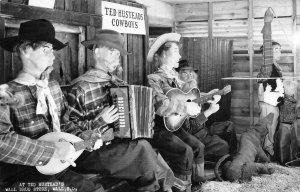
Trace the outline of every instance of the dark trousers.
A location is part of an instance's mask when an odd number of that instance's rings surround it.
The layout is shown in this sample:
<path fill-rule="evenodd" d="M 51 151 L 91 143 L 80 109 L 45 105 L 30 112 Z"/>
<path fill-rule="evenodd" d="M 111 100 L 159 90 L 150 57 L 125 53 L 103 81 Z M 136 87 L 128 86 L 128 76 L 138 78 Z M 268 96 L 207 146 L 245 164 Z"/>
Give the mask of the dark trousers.
<path fill-rule="evenodd" d="M 18 165 L 12 164 L 1 163 L 0 178 L 1 178 L 0 187 L 0 191 L 4 191 L 9 188 L 21 189 L 20 183 L 25 183 L 24 187 L 28 187 L 28 183 L 34 183 L 38 187 L 39 185 L 48 182 L 53 186 L 47 186 L 47 191 L 63 192 L 67 190 L 67 191 L 71 192 L 105 192 L 101 184 L 98 184 L 84 178 L 83 176 L 68 169 L 58 174 L 54 175 L 44 175 L 38 172 L 35 167 L 31 166 Z M 36 191 L 45 191 L 45 189 L 40 189 L 36 188 Z M 30 191 L 35 190 L 32 185 Z M 54 188 L 58 186 L 63 188 Z"/>
<path fill-rule="evenodd" d="M 155 124 L 153 142 L 153 146 L 157 148 L 165 160 L 168 161 L 171 168 L 175 174 L 186 175 L 192 175 L 192 164 L 197 163 L 195 164 L 204 163 L 204 146 L 201 141 L 186 131 L 182 129 L 174 132 L 167 131 L 164 126 L 162 119 L 157 118 Z"/>
<path fill-rule="evenodd" d="M 77 192 L 101 191 L 94 190 L 99 186 L 91 182 L 84 179 L 84 177 L 76 173 L 101 174 L 108 177 L 126 179 L 132 182 L 138 191 L 149 191 L 153 192 L 159 189 L 159 179 L 164 179 L 168 177 L 174 177 L 172 171 L 164 170 L 157 171 L 163 167 L 158 167 L 162 162 L 158 163 L 157 159 L 158 155 L 146 140 L 135 140 L 137 141 L 116 142 L 106 146 L 102 146 L 100 149 L 90 152 L 85 151 L 76 161 L 76 167 L 70 167 L 71 170 L 52 176 L 42 175 L 33 167 L 28 166 L 10 165 L 13 168 L 0 173 L 1 177 L 7 173 L 11 173 L 10 177 L 5 181 L 27 181 L 29 182 L 52 181 L 50 182 L 59 181 L 65 182 L 66 187 L 67 185 L 77 188 Z M 170 187 L 174 184 L 168 181 L 160 181 Z M 21 167 L 19 170 L 13 167 Z"/>
<path fill-rule="evenodd" d="M 197 118 L 191 119 L 183 125 L 184 129 L 199 139 L 205 146 L 204 154 L 206 160 L 217 161 L 221 157 L 227 154 L 235 154 L 237 150 L 237 139 L 235 129 L 233 123 L 229 121 L 219 122 L 214 123 L 208 128 L 198 122 Z"/>
<path fill-rule="evenodd" d="M 132 181 L 138 191 L 155 191 L 159 189 L 158 178 L 156 170 L 157 170 L 157 154 L 152 148 L 150 144 L 145 140 L 134 140 L 136 141 L 119 142 L 113 143 L 107 146 L 103 146 L 99 149 L 92 152 L 84 152 L 79 158 L 76 162 L 77 166 L 73 169 L 80 173 L 100 173 L 110 177 L 126 179 Z"/>

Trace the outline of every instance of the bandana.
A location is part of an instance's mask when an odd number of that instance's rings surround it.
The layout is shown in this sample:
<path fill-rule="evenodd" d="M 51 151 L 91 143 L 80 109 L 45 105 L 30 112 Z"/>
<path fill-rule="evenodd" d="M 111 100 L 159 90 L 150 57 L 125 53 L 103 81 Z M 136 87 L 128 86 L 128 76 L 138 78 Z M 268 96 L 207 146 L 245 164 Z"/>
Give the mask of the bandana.
<path fill-rule="evenodd" d="M 112 83 L 114 85 L 118 86 L 123 85 L 127 85 L 127 83 L 121 79 L 116 76 L 102 70 L 98 69 L 91 69 L 79 77 L 75 79 L 71 82 L 71 85 L 73 85 L 81 81 L 84 81 L 94 83 L 106 82 L 108 81 Z"/>
<path fill-rule="evenodd" d="M 171 70 L 168 66 L 164 65 L 162 65 L 156 72 L 161 74 L 165 77 L 169 79 L 171 79 L 175 81 L 178 85 L 181 88 L 184 84 L 185 82 L 179 79 L 178 73 L 172 68 Z"/>
<path fill-rule="evenodd" d="M 37 101 L 36 114 L 39 115 L 39 114 L 44 115 L 47 113 L 48 109 L 50 114 L 52 118 L 52 124 L 54 133 L 55 132 L 60 132 L 60 122 L 59 120 L 57 107 L 53 98 L 50 92 L 50 90 L 48 86 L 48 77 L 42 80 L 36 78 L 30 74 L 23 71 L 21 71 L 18 75 L 16 79 L 13 80 L 13 81 L 23 85 L 30 86 L 36 86 L 37 90 L 36 93 Z"/>

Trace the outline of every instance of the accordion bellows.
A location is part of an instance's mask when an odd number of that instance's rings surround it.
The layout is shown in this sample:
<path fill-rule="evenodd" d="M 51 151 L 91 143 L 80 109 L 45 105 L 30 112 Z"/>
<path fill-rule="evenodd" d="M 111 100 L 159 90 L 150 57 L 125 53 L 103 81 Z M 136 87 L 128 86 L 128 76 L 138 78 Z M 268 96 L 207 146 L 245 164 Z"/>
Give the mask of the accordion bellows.
<path fill-rule="evenodd" d="M 114 136 L 121 138 L 129 138 L 133 139 L 142 138 L 152 138 L 153 136 L 154 118 L 155 114 L 154 110 L 153 101 L 152 88 L 144 86 L 136 85 L 127 85 L 129 86 L 110 87 L 110 93 L 111 99 L 113 104 L 118 108 L 119 118 L 114 124 Z"/>

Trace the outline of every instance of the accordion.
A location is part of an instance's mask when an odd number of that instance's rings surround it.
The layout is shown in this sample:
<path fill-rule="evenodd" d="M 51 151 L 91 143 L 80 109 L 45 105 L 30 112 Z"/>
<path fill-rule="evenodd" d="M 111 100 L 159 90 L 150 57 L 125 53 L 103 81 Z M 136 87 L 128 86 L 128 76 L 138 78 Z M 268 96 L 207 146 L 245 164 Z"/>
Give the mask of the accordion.
<path fill-rule="evenodd" d="M 125 85 L 127 86 L 110 87 L 109 90 L 111 98 L 111 103 L 117 107 L 119 115 L 119 119 L 114 123 L 114 136 L 120 138 L 129 138 L 133 139 L 142 138 L 153 138 L 154 115 L 155 116 L 153 103 L 152 88 L 144 86 L 136 85 Z"/>

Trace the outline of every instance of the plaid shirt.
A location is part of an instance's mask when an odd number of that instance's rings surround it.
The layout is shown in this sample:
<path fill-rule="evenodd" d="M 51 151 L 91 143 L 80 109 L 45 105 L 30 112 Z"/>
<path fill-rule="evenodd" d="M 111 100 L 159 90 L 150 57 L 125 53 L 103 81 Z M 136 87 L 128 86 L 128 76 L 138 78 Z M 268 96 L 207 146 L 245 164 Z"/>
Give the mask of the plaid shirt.
<path fill-rule="evenodd" d="M 22 85 L 12 81 L 8 83 L 9 86 L 13 91 L 16 94 L 22 95 L 24 100 L 24 105 L 17 107 L 1 106 L 0 115 L 0 161 L 7 163 L 26 165 L 33 166 L 47 164 L 54 152 L 54 143 L 50 142 L 37 140 L 40 136 L 52 131 L 51 117 L 49 113 L 45 115 L 36 115 L 37 98 L 36 97 L 36 86 L 30 86 Z M 59 85 L 56 81 L 50 81 L 49 86 L 51 94 L 53 97 L 58 110 L 58 115 L 60 118 L 65 106 L 65 101 Z M 63 120 L 62 121 L 62 127 L 64 127 Z"/>
<path fill-rule="evenodd" d="M 164 71 L 159 70 L 154 73 L 147 76 L 149 85 L 153 88 L 154 94 L 154 101 L 155 101 L 154 105 L 156 109 L 156 113 L 160 116 L 164 116 L 166 111 L 170 113 L 177 112 L 176 110 L 178 110 L 177 105 L 172 105 L 169 98 L 164 94 L 171 89 L 176 88 L 181 89 L 182 85 L 179 85 L 178 81 L 176 79 L 170 78 L 166 76 Z M 199 114 L 197 119 L 199 120 L 200 124 L 204 124 L 207 120 L 207 119 L 203 112 Z M 182 103 L 178 103 L 178 105 L 183 105 Z"/>
<path fill-rule="evenodd" d="M 72 86 L 67 98 L 69 104 L 68 108 L 70 108 L 66 114 L 66 118 L 78 125 L 76 126 L 69 126 L 70 129 L 65 131 L 78 135 L 80 137 L 82 132 L 86 130 L 92 130 L 98 128 L 101 130 L 106 129 L 108 126 L 99 115 L 105 107 L 109 106 L 109 102 L 108 91 L 106 87 L 111 85 L 109 81 L 103 82 L 97 82 L 93 83 L 84 81 L 80 81 Z M 74 127 L 80 127 L 80 129 L 74 129 Z"/>

